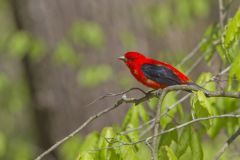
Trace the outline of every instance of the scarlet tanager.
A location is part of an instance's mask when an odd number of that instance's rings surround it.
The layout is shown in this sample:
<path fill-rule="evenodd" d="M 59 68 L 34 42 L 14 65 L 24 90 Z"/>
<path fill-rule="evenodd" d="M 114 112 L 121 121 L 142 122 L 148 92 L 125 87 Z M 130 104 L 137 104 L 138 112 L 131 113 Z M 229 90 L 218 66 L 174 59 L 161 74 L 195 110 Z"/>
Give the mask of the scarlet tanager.
<path fill-rule="evenodd" d="M 146 86 L 155 89 L 162 89 L 169 86 L 176 85 L 186 84 L 189 85 L 194 85 L 201 88 L 203 87 L 201 87 L 192 82 L 190 82 L 190 79 L 185 75 L 171 65 L 167 63 L 163 62 L 153 59 L 149 58 L 138 52 L 137 52 L 131 51 L 133 52 L 126 52 L 124 56 L 117 58 L 121 60 L 127 65 L 131 72 L 134 77 L 140 82 Z"/>

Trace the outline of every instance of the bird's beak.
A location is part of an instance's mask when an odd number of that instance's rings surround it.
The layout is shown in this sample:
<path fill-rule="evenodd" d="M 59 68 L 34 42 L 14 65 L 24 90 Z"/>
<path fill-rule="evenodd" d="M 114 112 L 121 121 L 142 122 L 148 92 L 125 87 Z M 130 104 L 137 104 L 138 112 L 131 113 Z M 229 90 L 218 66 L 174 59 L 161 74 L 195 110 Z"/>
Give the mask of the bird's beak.
<path fill-rule="evenodd" d="M 123 56 L 117 58 L 120 60 L 126 62 L 126 58 Z"/>

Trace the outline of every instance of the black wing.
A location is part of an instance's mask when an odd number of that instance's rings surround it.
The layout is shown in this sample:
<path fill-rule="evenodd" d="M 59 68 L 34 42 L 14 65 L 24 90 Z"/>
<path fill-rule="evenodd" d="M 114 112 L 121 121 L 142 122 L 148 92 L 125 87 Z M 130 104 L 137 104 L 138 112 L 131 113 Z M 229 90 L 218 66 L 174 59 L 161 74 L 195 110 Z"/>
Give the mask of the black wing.
<path fill-rule="evenodd" d="M 152 80 L 161 84 L 164 84 L 168 86 L 172 85 L 176 85 L 181 84 L 181 81 L 174 72 L 170 69 L 164 66 L 161 66 L 153 64 L 143 64 L 141 67 L 142 70 L 145 76 L 151 80 Z"/>

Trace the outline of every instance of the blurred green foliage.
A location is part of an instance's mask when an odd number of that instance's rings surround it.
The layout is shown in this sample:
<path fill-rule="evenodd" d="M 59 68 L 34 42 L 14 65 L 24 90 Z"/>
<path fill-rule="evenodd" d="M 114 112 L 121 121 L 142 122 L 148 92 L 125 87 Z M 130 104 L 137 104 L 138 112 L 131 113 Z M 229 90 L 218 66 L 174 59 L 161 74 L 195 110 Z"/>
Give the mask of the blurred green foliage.
<path fill-rule="evenodd" d="M 111 78 L 113 74 L 112 68 L 109 65 L 105 64 L 101 64 L 103 65 L 91 66 L 90 67 L 83 69 L 79 70 L 77 77 L 77 79 L 80 85 L 82 85 L 86 87 L 96 87 L 96 86 L 101 84 L 111 79 Z"/>
<path fill-rule="evenodd" d="M 35 62 L 40 61 L 43 56 L 45 52 L 45 44 L 42 39 L 35 37 L 33 37 L 30 33 L 23 31 L 15 31 L 11 32 L 9 31 L 10 33 L 4 38 L 3 39 L 2 46 L 0 45 L 2 50 L 4 50 L 4 52 L 0 52 L 1 54 L 5 54 L 5 56 L 8 56 L 9 55 L 18 59 L 22 59 L 23 57 L 27 55 Z"/>
<path fill-rule="evenodd" d="M 10 54 L 21 57 L 25 56 L 26 52 L 27 54 L 30 47 L 31 39 L 28 33 L 21 31 L 19 32 L 17 32 L 14 34 L 13 35 L 9 41 L 8 46 L 8 50 Z"/>
<path fill-rule="evenodd" d="M 219 39 L 219 38 L 221 34 L 220 31 L 219 25 L 210 25 L 207 29 L 203 35 L 202 45 L 201 45 L 200 49 L 205 55 L 205 60 L 209 63 L 207 64 L 211 65 L 211 61 L 213 57 L 215 54 L 216 49 L 216 45 L 212 45 L 221 39 Z M 225 63 L 225 57 L 224 57 L 222 59 Z M 220 55 L 221 56 L 223 55 L 218 52 Z"/>
<path fill-rule="evenodd" d="M 83 150 L 78 148 L 84 147 L 86 149 L 91 149 L 89 148 L 84 144 L 82 144 L 82 141 L 80 137 L 79 136 L 75 136 L 77 137 L 74 137 L 70 140 L 64 144 L 64 145 L 60 150 L 60 155 L 61 159 L 67 160 L 67 159 L 71 160 L 72 159 L 77 159 L 75 158 L 79 155 L 79 151 L 81 154 L 81 150 Z M 88 144 L 92 144 L 91 143 L 92 140 L 87 137 L 86 139 L 88 140 Z M 88 136 L 91 137 L 92 139 L 92 136 Z"/>
<path fill-rule="evenodd" d="M 75 137 L 64 144 L 60 150 L 60 158 L 64 160 L 74 159 L 85 160 L 94 160 L 117 159 L 122 160 L 129 159 L 133 160 L 150 159 L 151 153 L 148 147 L 145 143 L 141 143 L 128 145 L 144 138 L 143 131 L 145 131 L 152 125 L 148 124 L 146 129 L 138 130 L 133 130 L 152 120 L 152 113 L 156 108 L 159 99 L 155 98 L 150 100 L 147 104 L 133 105 L 128 111 L 121 125 L 105 127 L 101 132 L 95 131 L 86 136 L 85 138 Z M 28 107 L 30 98 L 27 82 L 23 75 L 22 70 L 18 68 L 20 71 L 20 75 L 13 76 L 8 74 L 4 69 L 0 73 L 0 159 L 18 159 L 25 160 L 32 159 L 36 150 L 35 134 L 32 126 L 31 111 Z M 54 64 L 66 66 L 77 71 L 76 80 L 81 86 L 93 89 L 98 86 L 108 83 L 110 80 L 119 78 L 119 82 L 123 86 L 130 87 L 130 78 L 125 76 L 115 77 L 114 72 L 111 66 L 107 64 L 100 64 L 90 65 L 84 63 L 87 59 L 87 55 L 79 52 L 88 48 L 97 52 L 102 50 L 106 45 L 106 39 L 104 31 L 100 24 L 92 21 L 83 20 L 74 22 L 66 37 L 58 43 L 50 54 Z M 198 127 L 194 125 L 165 134 L 160 137 L 159 146 L 159 159 L 173 160 L 177 159 L 184 160 L 193 158 L 199 160 L 212 158 L 224 142 L 220 131 L 225 130 L 229 136 L 239 127 L 240 120 L 235 118 L 227 118 L 223 119 L 214 119 L 200 123 Z M 218 24 L 209 26 L 204 34 L 202 38 L 203 42 L 200 49 L 205 55 L 205 59 L 211 67 L 214 55 L 219 54 L 223 65 L 227 65 L 231 63 L 229 78 L 226 91 L 239 91 L 240 87 L 239 83 L 240 79 L 240 49 L 239 45 L 240 33 L 240 11 L 239 8 L 234 17 L 229 20 L 223 31 Z M 208 16 L 213 2 L 206 0 L 166 0 L 160 4 L 156 4 L 148 6 L 145 13 L 149 27 L 158 36 L 173 28 L 182 30 L 186 30 L 193 26 L 193 22 L 197 20 Z M 48 51 L 48 44 L 42 39 L 33 35 L 26 31 L 20 31 L 15 28 L 16 27 L 12 19 L 11 9 L 7 0 L 0 0 L 0 18 L 1 22 L 0 29 L 1 33 L 0 40 L 0 58 L 14 62 L 15 60 L 22 61 L 27 55 L 35 63 L 40 62 Z M 162 129 L 168 129 L 176 126 L 176 123 L 183 123 L 191 119 L 190 113 L 191 111 L 196 118 L 214 115 L 218 115 L 235 112 L 239 109 L 240 104 L 239 100 L 227 98 L 208 98 L 201 92 L 195 92 L 190 101 L 192 108 L 184 109 L 181 103 L 161 118 L 160 122 Z M 135 34 L 129 31 L 118 32 L 121 45 L 128 50 L 137 47 L 137 39 Z M 209 90 L 216 90 L 216 86 L 214 82 L 209 82 L 213 75 L 210 73 L 200 73 L 197 84 L 206 84 L 204 87 Z M 165 99 L 162 108 L 161 113 L 167 112 L 168 107 L 175 103 L 180 97 L 174 93 L 170 93 Z M 232 151 L 225 153 L 222 160 L 227 160 L 231 156 Z M 233 62 L 230 61 L 231 57 L 234 57 Z M 146 136 L 151 136 L 146 131 Z"/>
<path fill-rule="evenodd" d="M 71 45 L 66 41 L 61 41 L 63 42 L 59 43 L 55 51 L 54 56 L 54 60 L 56 60 L 56 62 L 62 64 L 66 64 L 72 67 L 73 67 L 79 66 L 80 63 L 82 58 L 81 59 L 81 54 L 77 54 Z"/>
<path fill-rule="evenodd" d="M 121 33 L 120 34 L 120 39 L 122 46 L 126 49 L 130 50 L 136 47 L 137 46 L 137 42 L 136 38 L 132 32 L 126 31 Z"/>
<path fill-rule="evenodd" d="M 147 9 L 147 20 L 150 21 L 149 25 L 154 32 L 159 34 L 164 33 L 165 33 L 166 30 L 170 28 L 170 26 L 173 27 L 180 29 L 187 29 L 192 26 L 192 22 L 197 18 L 201 18 L 207 16 L 212 2 L 210 2 L 207 0 L 183 0 L 179 1 L 173 0 L 168 0 L 160 3 L 156 5 L 157 4 L 155 4 L 151 6 Z"/>
<path fill-rule="evenodd" d="M 103 32 L 101 28 L 98 24 L 94 22 L 84 21 L 78 21 L 80 22 L 75 22 L 70 30 L 70 36 L 73 41 L 77 44 L 83 47 L 86 46 L 88 46 L 93 47 L 97 49 L 101 49 L 104 45 L 105 41 L 105 37 Z"/>
<path fill-rule="evenodd" d="M 34 142 L 34 138 L 25 134 L 24 131 L 30 125 L 27 123 L 22 123 L 20 127 L 15 127 L 19 125 L 16 123 L 26 115 L 23 114 L 28 114 L 28 112 L 22 113 L 26 108 L 27 103 L 28 105 L 28 90 L 25 81 L 20 79 L 14 80 L 10 79 L 5 73 L 1 73 L 0 76 L 0 105 L 1 103 L 0 110 L 1 108 L 0 117 L 0 159 L 25 159 L 23 160 L 31 159 L 33 155 L 32 150 L 32 143 Z M 19 135 L 15 135 L 16 132 Z"/>
<path fill-rule="evenodd" d="M 4 134 L 0 132 L 0 157 L 3 157 L 4 153 L 5 155 L 6 149 L 6 145 L 7 147 L 6 142 L 6 138 Z"/>

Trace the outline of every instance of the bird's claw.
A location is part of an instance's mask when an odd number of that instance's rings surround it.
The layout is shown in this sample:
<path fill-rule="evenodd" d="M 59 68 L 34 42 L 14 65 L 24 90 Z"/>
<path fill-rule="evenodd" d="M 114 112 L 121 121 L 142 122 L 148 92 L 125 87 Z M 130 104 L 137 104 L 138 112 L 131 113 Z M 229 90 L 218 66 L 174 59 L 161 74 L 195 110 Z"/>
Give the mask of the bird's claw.
<path fill-rule="evenodd" d="M 159 96 L 162 94 L 162 89 L 158 89 L 157 91 L 156 89 L 156 95 Z"/>

